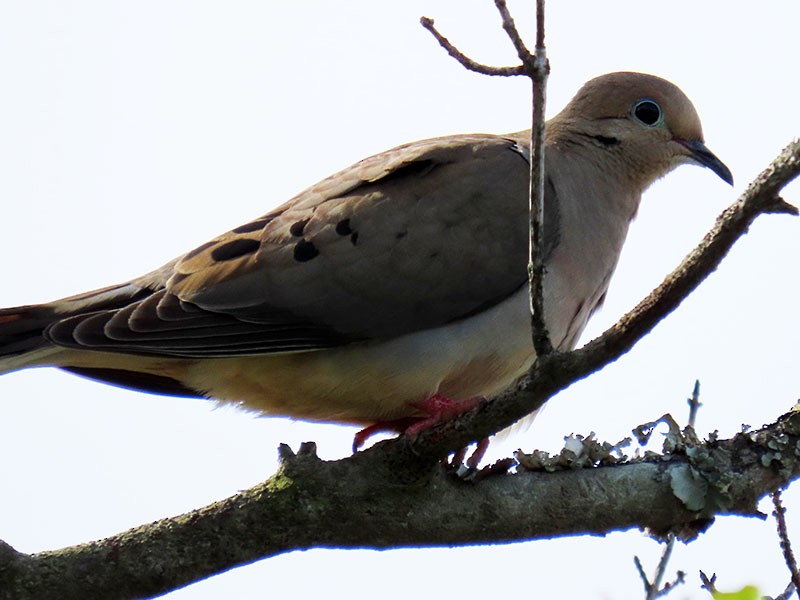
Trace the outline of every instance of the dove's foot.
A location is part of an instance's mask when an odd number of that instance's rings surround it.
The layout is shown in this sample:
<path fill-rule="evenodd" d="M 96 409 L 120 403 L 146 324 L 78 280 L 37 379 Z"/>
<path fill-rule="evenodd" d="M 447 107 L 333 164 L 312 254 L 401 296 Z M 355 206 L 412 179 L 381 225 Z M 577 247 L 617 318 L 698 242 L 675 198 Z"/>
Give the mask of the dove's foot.
<path fill-rule="evenodd" d="M 356 433 L 353 440 L 353 453 L 360 449 L 368 439 L 379 432 L 396 432 L 411 437 L 416 437 L 423 431 L 439 423 L 453 419 L 473 409 L 478 405 L 482 398 L 472 398 L 464 400 L 452 400 L 437 393 L 425 400 L 412 405 L 429 416 L 423 417 L 412 417 L 376 423 L 365 428 Z M 468 467 L 475 468 L 483 457 L 489 445 L 488 437 L 478 441 L 475 451 L 466 462 Z M 457 466 L 463 463 L 466 455 L 467 448 L 463 448 L 454 454 L 451 465 Z"/>
<path fill-rule="evenodd" d="M 352 447 L 354 453 L 360 449 L 370 437 L 381 432 L 403 433 L 417 422 L 421 420 L 420 418 L 409 417 L 407 418 L 377 422 L 359 431 L 354 435 Z"/>
<path fill-rule="evenodd" d="M 416 407 L 426 412 L 429 416 L 418 420 L 405 429 L 404 434 L 412 437 L 439 423 L 453 419 L 476 408 L 483 398 L 478 397 L 461 400 L 453 400 L 438 394 L 435 394 L 425 401 L 415 404 Z M 476 449 L 465 463 L 471 469 L 476 469 L 489 446 L 489 438 L 483 438 L 477 442 Z M 457 467 L 463 463 L 468 449 L 465 447 L 456 452 L 450 462 L 451 467 Z"/>
<path fill-rule="evenodd" d="M 427 417 L 420 418 L 410 425 L 403 431 L 404 435 L 415 437 L 421 432 L 439 423 L 451 420 L 475 408 L 482 399 L 480 398 L 471 398 L 463 400 L 453 400 L 439 394 L 435 394 L 422 402 L 413 403 L 412 405 L 428 415 Z"/>
<path fill-rule="evenodd" d="M 489 446 L 489 438 L 483 438 L 476 443 L 476 448 L 467 460 L 464 463 L 468 447 L 464 447 L 454 453 L 449 463 L 450 467 L 457 469 L 461 467 L 467 472 L 476 470 L 478 465 L 483 458 Z"/>

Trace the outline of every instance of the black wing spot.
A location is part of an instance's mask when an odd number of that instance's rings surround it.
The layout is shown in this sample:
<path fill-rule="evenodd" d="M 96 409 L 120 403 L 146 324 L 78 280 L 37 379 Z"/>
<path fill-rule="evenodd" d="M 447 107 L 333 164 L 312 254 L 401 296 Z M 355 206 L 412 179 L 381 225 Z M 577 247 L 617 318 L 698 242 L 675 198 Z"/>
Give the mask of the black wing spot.
<path fill-rule="evenodd" d="M 216 261 L 226 261 L 238 258 L 245 255 L 250 254 L 258 250 L 260 246 L 260 241 L 253 239 L 243 238 L 230 241 L 215 248 L 211 253 L 211 258 Z"/>
<path fill-rule="evenodd" d="M 182 260 L 188 260 L 202 253 L 209 248 L 213 247 L 218 243 L 217 240 L 213 240 L 205 243 L 189 252 L 184 256 Z"/>
<path fill-rule="evenodd" d="M 395 234 L 395 239 L 398 240 L 402 239 L 407 236 L 408 232 L 406 231 L 402 231 Z"/>
<path fill-rule="evenodd" d="M 354 231 L 350 237 L 350 240 L 353 246 L 356 246 L 359 235 L 357 231 L 355 233 Z"/>
<path fill-rule="evenodd" d="M 291 225 L 289 230 L 291 235 L 295 237 L 302 237 L 303 235 L 304 229 L 310 219 L 306 218 L 296 222 Z"/>
<path fill-rule="evenodd" d="M 305 240 L 301 240 L 294 246 L 294 259 L 299 262 L 306 262 L 314 258 L 319 255 L 319 251 L 313 243 Z"/>
<path fill-rule="evenodd" d="M 275 218 L 273 217 L 262 217 L 233 229 L 232 232 L 241 234 L 242 233 L 249 233 L 261 230 Z"/>
<path fill-rule="evenodd" d="M 350 219 L 347 218 L 340 221 L 336 224 L 335 230 L 338 235 L 344 236 L 349 235 L 353 233 L 350 223 Z"/>

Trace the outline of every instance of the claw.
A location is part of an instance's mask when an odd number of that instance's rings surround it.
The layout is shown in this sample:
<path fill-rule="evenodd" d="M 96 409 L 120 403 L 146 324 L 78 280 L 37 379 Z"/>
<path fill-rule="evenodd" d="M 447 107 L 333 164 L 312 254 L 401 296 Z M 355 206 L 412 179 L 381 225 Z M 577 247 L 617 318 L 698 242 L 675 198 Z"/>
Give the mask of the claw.
<path fill-rule="evenodd" d="M 476 449 L 467 461 L 467 466 L 471 468 L 477 469 L 478 465 L 483 458 L 489 446 L 489 438 L 483 438 L 477 442 Z"/>
<path fill-rule="evenodd" d="M 377 422 L 359 431 L 354 435 L 352 449 L 354 454 L 360 449 L 370 437 L 382 432 L 404 433 L 410 427 L 420 419 L 410 417 L 408 418 Z"/>

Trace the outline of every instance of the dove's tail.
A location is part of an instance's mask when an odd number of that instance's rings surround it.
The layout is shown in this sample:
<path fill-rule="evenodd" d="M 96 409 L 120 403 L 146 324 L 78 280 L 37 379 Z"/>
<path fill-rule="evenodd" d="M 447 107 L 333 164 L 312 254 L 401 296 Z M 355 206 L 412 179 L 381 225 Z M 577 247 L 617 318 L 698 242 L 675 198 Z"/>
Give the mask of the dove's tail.
<path fill-rule="evenodd" d="M 48 331 L 63 320 L 79 315 L 91 315 L 122 308 L 152 293 L 148 288 L 128 283 L 89 292 L 46 304 L 0 309 L 0 375 L 31 367 L 54 366 L 71 373 L 109 384 L 146 392 L 173 396 L 202 397 L 203 393 L 187 387 L 168 373 L 163 373 L 163 363 L 166 359 L 138 356 L 132 361 L 116 360 L 113 353 L 93 352 L 88 348 L 83 351 L 66 348 L 51 340 Z"/>
<path fill-rule="evenodd" d="M 53 307 L 48 305 L 33 305 L 4 309 L 0 309 L 0 374 L 17 370 L 38 363 L 42 353 L 47 353 L 52 346 L 44 336 L 44 332 L 48 325 L 57 319 Z"/>
<path fill-rule="evenodd" d="M 0 309 L 0 375 L 31 366 L 41 366 L 53 364 L 51 359 L 62 350 L 48 339 L 47 330 L 53 324 L 67 317 L 121 307 L 151 292 L 135 285 L 127 283 L 101 289 L 59 300 L 51 303 Z"/>

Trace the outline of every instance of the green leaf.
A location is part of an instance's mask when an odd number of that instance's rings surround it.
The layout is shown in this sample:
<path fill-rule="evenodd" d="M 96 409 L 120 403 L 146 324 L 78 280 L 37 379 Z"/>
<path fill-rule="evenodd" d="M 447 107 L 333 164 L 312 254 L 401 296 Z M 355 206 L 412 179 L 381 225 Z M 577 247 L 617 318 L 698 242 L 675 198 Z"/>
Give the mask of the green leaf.
<path fill-rule="evenodd" d="M 760 600 L 761 596 L 758 590 L 755 586 L 747 586 L 736 592 L 725 593 L 721 592 L 713 592 L 712 595 L 715 600 Z"/>

